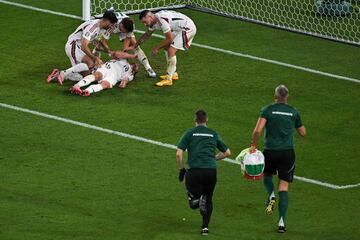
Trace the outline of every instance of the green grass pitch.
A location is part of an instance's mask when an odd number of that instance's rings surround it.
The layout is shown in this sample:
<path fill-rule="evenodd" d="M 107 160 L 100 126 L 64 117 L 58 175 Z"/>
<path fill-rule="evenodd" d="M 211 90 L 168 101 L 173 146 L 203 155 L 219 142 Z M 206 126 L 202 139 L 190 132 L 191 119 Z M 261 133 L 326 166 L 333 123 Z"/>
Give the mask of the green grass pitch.
<path fill-rule="evenodd" d="M 195 47 L 178 55 L 178 69 L 181 79 L 169 88 L 154 88 L 154 80 L 147 78 L 142 69 L 135 80 L 123 91 L 116 88 L 85 98 L 69 94 L 68 90 L 72 83 L 67 81 L 63 86 L 44 82 L 48 74 L 54 67 L 66 68 L 70 64 L 63 49 L 68 35 L 80 24 L 79 20 L 33 11 L 0 3 L 0 103 L 10 104 L 168 143 L 175 144 L 184 131 L 193 126 L 193 113 L 198 108 L 204 108 L 209 114 L 209 125 L 220 133 L 233 152 L 233 157 L 249 145 L 251 132 L 256 122 L 260 108 L 273 101 L 273 88 L 282 82 L 290 88 L 290 103 L 298 108 L 308 129 L 308 136 L 304 139 L 296 138 L 297 163 L 296 175 L 339 185 L 360 183 L 359 143 L 360 135 L 360 84 L 345 81 Z M 188 208 L 184 187 L 178 183 L 174 151 L 164 148 L 0 107 L 0 240 L 7 240 L 79 240 L 152 239 L 156 240 L 179 239 L 199 239 L 200 215 Z M 264 212 L 265 192 L 261 183 L 247 181 L 240 176 L 239 166 L 220 162 L 209 239 L 327 239 L 358 239 L 360 235 L 360 188 L 336 190 L 296 180 L 290 187 L 290 202 L 287 220 L 288 233 L 280 236 L 276 232 L 277 213 L 267 217 Z M 189 10 L 181 10 L 194 20 L 199 30 L 194 42 L 294 64 L 336 74 L 360 79 L 360 49 L 355 47 Z M 52 10 L 77 15 L 81 15 L 81 1 L 60 0 L 56 1 L 16 0 L 21 3 Z M 150 58 L 150 49 L 160 39 L 152 38 L 143 46 L 158 74 L 164 72 L 164 54 Z M 114 37 L 110 44 L 115 47 L 120 46 Z M 144 29 L 137 20 L 137 28 Z"/>

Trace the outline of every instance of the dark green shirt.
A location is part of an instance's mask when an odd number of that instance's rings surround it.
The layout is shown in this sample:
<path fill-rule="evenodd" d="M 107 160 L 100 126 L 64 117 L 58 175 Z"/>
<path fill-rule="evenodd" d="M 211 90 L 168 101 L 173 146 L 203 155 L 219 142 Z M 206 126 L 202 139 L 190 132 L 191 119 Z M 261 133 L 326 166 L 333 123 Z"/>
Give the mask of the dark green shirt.
<path fill-rule="evenodd" d="M 180 141 L 177 148 L 184 150 L 188 149 L 188 162 L 189 168 L 216 168 L 216 160 L 215 156 L 217 147 L 221 152 L 225 152 L 228 148 L 227 147 L 219 135 L 213 130 L 205 126 L 198 126 L 185 132 Z"/>
<path fill-rule="evenodd" d="M 265 132 L 265 149 L 272 150 L 288 150 L 294 148 L 293 137 L 294 139 L 294 129 L 302 126 L 301 118 L 299 113 L 296 109 L 291 106 L 287 104 L 280 103 L 276 103 L 270 105 L 263 108 L 260 113 L 260 117 L 264 118 L 266 119 Z"/>

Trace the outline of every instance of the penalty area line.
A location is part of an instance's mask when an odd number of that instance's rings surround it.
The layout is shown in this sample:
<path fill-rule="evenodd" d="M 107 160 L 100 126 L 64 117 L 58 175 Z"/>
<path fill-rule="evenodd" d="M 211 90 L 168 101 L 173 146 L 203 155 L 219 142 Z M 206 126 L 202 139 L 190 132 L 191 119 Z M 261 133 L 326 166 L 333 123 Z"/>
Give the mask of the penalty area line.
<path fill-rule="evenodd" d="M 219 48 L 197 43 L 192 43 L 192 45 L 198 47 L 209 50 L 219 52 L 230 55 L 235 56 L 241 57 L 249 59 L 256 61 L 264 62 L 280 66 L 294 69 L 319 75 L 337 79 L 342 80 L 348 81 L 356 83 L 360 83 L 360 80 L 355 78 L 344 76 L 339 75 L 330 73 L 309 68 L 279 61 L 260 57 L 233 51 Z M 70 14 L 40 8 L 18 3 L 8 1 L 4 0 L 0 0 L 0 3 L 6 4 L 27 9 L 50 14 L 76 19 L 82 19 L 82 17 Z M 163 38 L 163 36 L 158 34 L 154 34 L 152 35 L 159 38 Z M 144 31 L 136 30 L 134 32 L 140 33 L 144 33 Z"/>
<path fill-rule="evenodd" d="M 102 132 L 115 135 L 126 138 L 159 146 L 174 150 L 176 150 L 178 146 L 171 144 L 165 143 L 142 137 L 126 133 L 105 128 L 73 120 L 66 118 L 53 115 L 36 111 L 29 109 L 7 104 L 0 102 L 0 107 L 20 112 L 31 114 L 37 116 L 62 122 Z M 347 189 L 351 188 L 360 187 L 360 183 L 356 184 L 346 185 L 337 185 L 320 181 L 299 176 L 293 177 L 297 180 L 308 183 L 321 186 L 328 188 L 339 190 L 340 189 Z M 232 159 L 227 159 L 222 160 L 233 164 L 238 164 L 240 163 Z"/>
<path fill-rule="evenodd" d="M 75 15 L 69 14 L 64 13 L 41 8 L 30 6 L 32 5 L 27 5 L 14 2 L 12 2 L 4 0 L 0 0 L 0 4 L 1 3 L 14 6 L 31 10 L 40 12 L 47 13 L 55 15 L 62 16 L 75 19 L 83 19 L 80 17 Z"/>

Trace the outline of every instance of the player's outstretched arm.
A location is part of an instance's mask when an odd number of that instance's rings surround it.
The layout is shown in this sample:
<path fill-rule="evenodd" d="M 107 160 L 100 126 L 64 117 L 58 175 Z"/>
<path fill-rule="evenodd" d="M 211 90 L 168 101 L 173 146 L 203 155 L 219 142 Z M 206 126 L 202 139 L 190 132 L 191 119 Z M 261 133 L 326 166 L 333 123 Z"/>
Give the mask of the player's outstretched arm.
<path fill-rule="evenodd" d="M 89 57 L 95 62 L 96 66 L 100 67 L 103 63 L 101 59 L 92 53 L 92 52 L 89 47 L 89 41 L 87 39 L 83 38 L 82 37 L 81 44 L 81 50 Z"/>
<path fill-rule="evenodd" d="M 135 59 L 138 57 L 134 54 L 130 54 L 122 51 L 113 51 L 112 53 L 111 51 L 111 56 L 112 58 L 121 59 Z"/>
<path fill-rule="evenodd" d="M 136 45 L 134 46 L 134 50 L 135 49 L 139 46 L 141 45 L 150 38 L 154 31 L 150 30 L 149 30 L 143 34 L 137 41 Z"/>
<path fill-rule="evenodd" d="M 108 42 L 108 40 L 104 38 L 103 37 L 100 41 L 101 45 L 102 45 L 103 51 L 109 54 L 111 50 L 110 49 Z"/>
<path fill-rule="evenodd" d="M 136 40 L 131 37 L 126 37 L 123 41 L 123 46 L 122 51 L 129 51 L 134 50 L 134 46 L 136 45 Z"/>

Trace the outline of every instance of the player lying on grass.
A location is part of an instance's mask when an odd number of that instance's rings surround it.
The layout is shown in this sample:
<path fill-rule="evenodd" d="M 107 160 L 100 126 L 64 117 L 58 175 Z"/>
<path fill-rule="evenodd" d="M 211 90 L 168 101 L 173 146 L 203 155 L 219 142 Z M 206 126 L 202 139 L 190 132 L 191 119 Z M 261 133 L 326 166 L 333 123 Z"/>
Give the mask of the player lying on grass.
<path fill-rule="evenodd" d="M 137 56 L 139 61 L 144 67 L 147 72 L 149 77 L 156 77 L 156 74 L 150 65 L 148 59 L 143 51 L 140 46 L 136 46 L 136 39 L 134 33 L 133 34 L 134 28 L 134 24 L 133 20 L 123 13 L 115 12 L 118 22 L 111 28 L 104 33 L 103 36 L 104 40 L 99 43 L 101 49 L 103 44 L 105 49 L 109 49 L 108 40 L 112 34 L 116 35 L 123 44 L 123 51 L 126 49 L 134 49 L 134 52 Z"/>
<path fill-rule="evenodd" d="M 72 66 L 68 69 L 63 71 L 59 71 L 58 69 L 54 69 L 47 79 L 48 83 L 57 78 L 58 82 L 62 85 L 64 80 L 69 79 L 67 80 L 77 81 L 81 80 L 84 76 L 88 75 L 94 66 L 100 67 L 103 63 L 101 59 L 90 50 L 89 44 L 94 42 L 100 36 L 101 32 L 110 29 L 117 21 L 116 16 L 113 11 L 106 11 L 101 19 L 97 19 L 88 21 L 81 24 L 69 37 L 65 47 L 65 51 L 70 60 Z M 110 53 L 110 48 L 105 50 Z"/>
<path fill-rule="evenodd" d="M 172 86 L 172 80 L 178 80 L 178 75 L 176 71 L 177 59 L 176 54 L 178 50 L 188 50 L 196 33 L 196 27 L 194 23 L 190 18 L 183 14 L 178 12 L 165 10 L 154 13 L 148 10 L 145 10 L 141 12 L 139 17 L 143 24 L 148 27 L 148 31 L 140 37 L 136 46 L 140 45 L 150 38 L 155 30 L 160 30 L 165 34 L 165 39 L 162 41 L 152 49 L 152 53 L 156 55 L 160 49 L 164 49 L 167 63 L 167 75 L 160 76 L 161 80 L 155 84 L 160 87 L 165 86 Z"/>
<path fill-rule="evenodd" d="M 120 82 L 119 88 L 124 88 L 127 86 L 128 82 L 133 80 L 136 73 L 137 73 L 139 66 L 138 64 L 131 64 L 125 59 L 135 59 L 137 55 L 133 55 L 122 52 L 116 52 L 115 54 L 119 59 L 113 59 L 105 63 L 92 74 L 87 76 L 81 80 L 70 89 L 72 93 L 84 96 L 89 96 L 94 93 L 102 90 L 111 88 L 119 82 Z M 96 80 L 99 84 L 89 85 L 94 82 L 95 82 Z M 80 88 L 91 85 L 84 90 Z"/>

